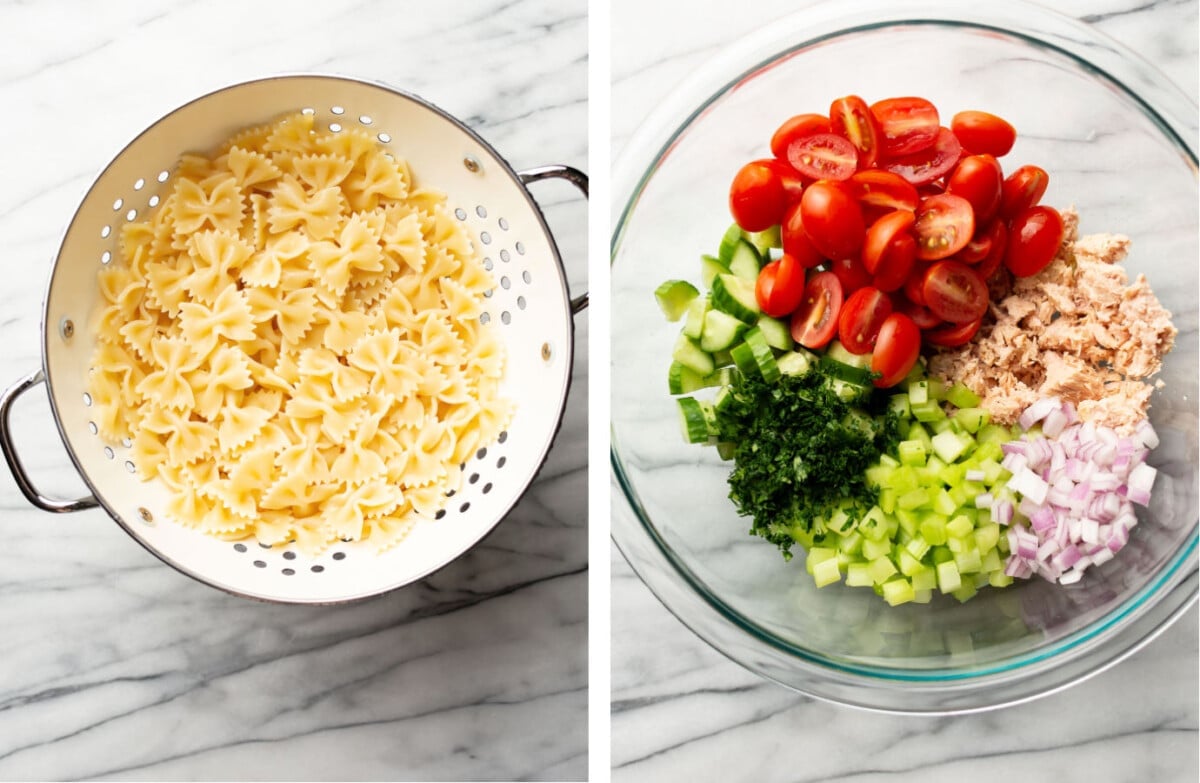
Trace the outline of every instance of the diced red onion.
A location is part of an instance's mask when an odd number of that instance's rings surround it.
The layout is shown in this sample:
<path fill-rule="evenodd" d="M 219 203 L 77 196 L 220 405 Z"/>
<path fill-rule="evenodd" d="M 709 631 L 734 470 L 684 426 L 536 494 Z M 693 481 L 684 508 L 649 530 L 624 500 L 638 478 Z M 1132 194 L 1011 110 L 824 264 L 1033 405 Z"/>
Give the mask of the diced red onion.
<path fill-rule="evenodd" d="M 1057 582 L 1061 585 L 1067 585 L 1077 583 L 1083 576 L 1083 569 L 1073 569 L 1060 575 Z"/>
<path fill-rule="evenodd" d="M 1013 517 L 1013 506 L 1010 500 L 1001 500 L 992 504 L 990 508 L 990 520 L 1005 526 L 1011 524 Z"/>
<path fill-rule="evenodd" d="M 1026 409 L 1019 417 L 1019 423 L 1023 430 L 1028 430 L 1054 410 L 1061 406 L 1061 401 L 1056 398 L 1044 398 L 1035 402 Z"/>
<path fill-rule="evenodd" d="M 1057 438 L 1067 425 L 1067 416 L 1061 407 L 1057 407 L 1046 414 L 1042 422 L 1042 434 L 1049 438 Z"/>
<path fill-rule="evenodd" d="M 1159 444 L 1159 439 L 1158 435 L 1148 419 L 1144 419 L 1139 424 L 1135 432 L 1136 436 L 1144 446 L 1150 449 L 1156 448 Z"/>
<path fill-rule="evenodd" d="M 993 505 L 994 497 L 989 493 L 985 492 L 976 495 L 974 502 L 976 509 L 982 509 L 986 508 L 990 509 Z"/>
<path fill-rule="evenodd" d="M 985 480 L 986 476 L 984 471 L 980 469 L 974 469 L 965 471 L 965 481 L 982 482 Z"/>

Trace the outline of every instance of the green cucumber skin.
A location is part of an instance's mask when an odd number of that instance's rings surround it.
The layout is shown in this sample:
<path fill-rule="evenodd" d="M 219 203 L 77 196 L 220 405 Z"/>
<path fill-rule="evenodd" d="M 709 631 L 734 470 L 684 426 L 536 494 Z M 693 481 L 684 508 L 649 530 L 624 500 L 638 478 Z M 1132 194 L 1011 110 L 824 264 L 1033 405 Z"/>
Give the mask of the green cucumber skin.
<path fill-rule="evenodd" d="M 712 291 L 712 307 L 728 314 L 748 324 L 756 323 L 761 314 L 755 294 L 754 284 L 732 274 L 720 274 L 714 280 Z"/>
<path fill-rule="evenodd" d="M 729 272 L 752 283 L 756 281 L 763 264 L 762 258 L 753 245 L 747 240 L 743 238 L 734 247 L 729 264 Z"/>
<path fill-rule="evenodd" d="M 660 285 L 655 291 L 655 297 L 662 311 L 670 322 L 676 322 L 687 312 L 690 305 L 700 294 L 694 285 L 684 280 L 668 280 Z"/>

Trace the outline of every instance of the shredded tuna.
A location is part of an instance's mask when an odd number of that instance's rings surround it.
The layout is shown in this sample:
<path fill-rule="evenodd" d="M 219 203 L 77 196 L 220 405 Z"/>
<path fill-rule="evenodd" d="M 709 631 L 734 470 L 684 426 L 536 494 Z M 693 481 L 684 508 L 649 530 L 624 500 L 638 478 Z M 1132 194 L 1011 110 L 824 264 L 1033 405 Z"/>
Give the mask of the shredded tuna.
<path fill-rule="evenodd" d="M 1000 276 L 989 312 L 975 339 L 963 347 L 941 351 L 930 359 L 930 372 L 948 381 L 960 380 L 980 396 L 995 422 L 1013 424 L 1023 409 L 1040 397 L 1054 396 L 1074 402 L 1082 419 L 1128 433 L 1145 416 L 1155 384 L 1147 379 L 1159 371 L 1165 354 L 1172 348 L 1177 331 L 1171 322 L 1171 314 L 1162 306 L 1142 274 L 1131 284 L 1120 262 L 1127 256 L 1131 241 L 1122 235 L 1098 234 L 1077 238 L 1078 214 L 1070 208 L 1062 213 L 1066 230 L 1063 244 L 1053 263 L 1036 275 L 1014 280 Z"/>

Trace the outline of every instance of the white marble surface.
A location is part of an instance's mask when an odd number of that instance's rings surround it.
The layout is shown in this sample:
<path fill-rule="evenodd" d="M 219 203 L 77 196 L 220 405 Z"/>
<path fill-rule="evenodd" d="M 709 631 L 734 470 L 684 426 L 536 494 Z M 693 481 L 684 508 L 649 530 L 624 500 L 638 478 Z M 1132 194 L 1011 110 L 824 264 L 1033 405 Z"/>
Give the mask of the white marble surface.
<path fill-rule="evenodd" d="M 1145 649 L 1114 668 L 1061 693 L 1018 707 L 973 716 L 939 719 L 884 716 L 847 709 L 805 698 L 761 679 L 716 652 L 676 620 L 648 590 L 614 547 L 612 551 L 612 760 L 614 781 L 707 780 L 877 781 L 1036 780 L 1077 781 L 1196 781 L 1198 773 L 1198 629 L 1196 608 Z M 676 85 L 733 39 L 811 2 L 775 0 L 739 4 L 736 12 L 716 0 L 648 3 L 621 0 L 612 7 L 612 140 L 614 161 L 637 126 Z M 1195 100 L 1197 89 L 1197 3 L 1160 0 L 1073 0 L 1052 3 L 1056 9 L 1094 24 L 1151 61 Z M 625 501 L 613 493 L 614 508 Z"/>
<path fill-rule="evenodd" d="M 0 474 L 0 768 L 0 779 L 582 779 L 587 769 L 587 615 L 586 424 L 588 317 L 577 317 L 575 376 L 563 428 L 540 479 L 505 522 L 470 554 L 420 584 L 365 603 L 327 609 L 264 605 L 222 594 L 164 567 L 98 510 L 56 517 L 28 507 L 5 469 Z M 0 383 L 5 385 L 39 366 L 40 304 L 61 233 L 95 174 L 131 137 L 171 108 L 222 84 L 274 73 L 319 70 L 385 81 L 426 97 L 473 126 L 518 169 L 553 162 L 587 168 L 587 5 L 582 0 L 419 4 L 404 2 L 0 2 L 0 171 L 0 236 L 4 237 L 4 270 L 0 282 Z M 20 451 L 44 492 L 68 496 L 79 492 L 39 391 L 18 403 Z M 534 190 L 558 239 L 575 293 L 586 287 L 586 205 L 567 184 L 544 184 Z"/>

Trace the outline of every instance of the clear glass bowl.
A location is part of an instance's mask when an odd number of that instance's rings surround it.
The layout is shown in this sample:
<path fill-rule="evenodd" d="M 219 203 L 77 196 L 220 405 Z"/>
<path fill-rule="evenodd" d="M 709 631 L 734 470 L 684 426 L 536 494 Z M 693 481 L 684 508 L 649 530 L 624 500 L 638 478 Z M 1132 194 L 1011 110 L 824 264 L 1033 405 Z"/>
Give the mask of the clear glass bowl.
<path fill-rule="evenodd" d="M 629 143 L 617 168 L 612 262 L 612 460 L 614 479 L 613 537 L 633 568 L 676 616 L 717 650 L 757 673 L 811 696 L 871 709 L 915 713 L 969 712 L 1028 700 L 1080 681 L 1139 649 L 1195 603 L 1197 595 L 1197 359 L 1198 219 L 1196 106 L 1142 59 L 1087 26 L 1026 2 L 1001 4 L 842 2 L 820 6 L 774 24 L 725 51 L 671 95 Z M 1081 233 L 1120 232 L 1133 238 L 1128 271 L 1145 274 L 1181 330 L 1153 399 L 1152 420 L 1163 440 L 1151 458 L 1160 470 L 1153 498 L 1125 551 L 1075 585 L 1063 587 L 1036 580 L 1001 590 L 986 588 L 966 604 L 939 595 L 929 604 L 889 607 L 869 590 L 835 585 L 817 591 L 798 557 L 786 564 L 772 545 L 748 535 L 749 521 L 738 517 L 727 495 L 728 466 L 710 449 L 684 445 L 664 379 L 678 326 L 664 322 L 652 291 L 665 278 L 698 279 L 698 256 L 713 251 L 728 223 L 727 185 L 742 162 L 768 155 L 767 140 L 780 121 L 795 113 L 824 110 L 835 97 L 853 93 L 870 100 L 909 94 L 929 97 L 947 117 L 962 109 L 986 109 L 1015 124 L 1020 136 L 1004 167 L 1036 162 L 1052 174 L 1044 203 L 1079 209 Z"/>

